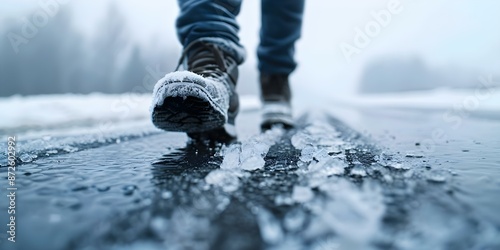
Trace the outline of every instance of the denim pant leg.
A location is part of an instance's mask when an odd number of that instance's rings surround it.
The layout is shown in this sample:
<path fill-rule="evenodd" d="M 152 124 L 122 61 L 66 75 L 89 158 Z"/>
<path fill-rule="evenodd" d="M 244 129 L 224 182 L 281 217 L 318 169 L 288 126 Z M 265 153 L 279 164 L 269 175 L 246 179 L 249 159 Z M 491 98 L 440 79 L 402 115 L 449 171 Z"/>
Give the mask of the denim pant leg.
<path fill-rule="evenodd" d="M 239 14 L 242 0 L 178 0 L 180 10 L 180 14 L 176 21 L 177 34 L 180 42 L 185 47 L 192 42 L 198 40 L 202 40 L 215 43 L 219 45 L 236 60 L 240 64 L 245 60 L 245 52 L 242 45 L 239 42 L 238 31 L 239 33 L 239 26 L 236 21 L 236 16 Z"/>
<path fill-rule="evenodd" d="M 296 41 L 300 38 L 304 6 L 304 0 L 262 0 L 262 25 L 260 33 L 260 43 L 257 52 L 259 63 L 258 67 L 261 72 L 271 74 L 290 74 L 295 69 L 297 64 L 294 59 L 294 46 Z"/>

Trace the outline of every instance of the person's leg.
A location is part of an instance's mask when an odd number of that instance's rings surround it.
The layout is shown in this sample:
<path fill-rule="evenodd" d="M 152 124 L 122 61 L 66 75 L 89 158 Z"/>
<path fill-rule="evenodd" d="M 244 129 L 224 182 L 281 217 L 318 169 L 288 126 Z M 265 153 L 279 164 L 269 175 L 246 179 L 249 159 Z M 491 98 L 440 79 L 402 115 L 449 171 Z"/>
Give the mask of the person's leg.
<path fill-rule="evenodd" d="M 245 55 L 244 48 L 240 45 L 237 33 L 239 29 L 235 19 L 240 10 L 241 0 L 179 0 L 180 13 L 176 25 L 179 39 L 184 48 L 178 67 L 174 72 L 168 74 L 155 85 L 153 101 L 151 112 L 153 124 L 162 130 L 185 132 L 192 138 L 196 139 L 223 140 L 232 140 L 235 136 L 235 119 L 239 109 L 238 95 L 235 88 L 238 77 L 238 65 L 243 62 Z M 184 71 L 177 71 L 182 64 Z"/>
<path fill-rule="evenodd" d="M 296 63 L 294 59 L 294 46 L 296 41 L 300 38 L 301 32 L 302 20 L 304 8 L 304 0 L 287 0 L 283 1 L 269 0 L 262 0 L 262 13 L 260 37 L 260 43 L 257 52 L 259 63 L 258 67 L 261 73 L 272 74 L 290 74 L 296 67 Z"/>
<path fill-rule="evenodd" d="M 238 31 L 239 33 L 239 26 L 236 21 L 236 16 L 239 14 L 242 0 L 178 0 L 178 4 L 180 9 L 180 13 L 176 23 L 177 33 L 180 43 L 185 47 L 197 40 L 202 40 L 216 43 L 222 46 L 239 64 L 243 62 L 245 55 L 244 49 L 239 42 Z"/>
<path fill-rule="evenodd" d="M 291 99 L 291 92 L 288 79 L 290 73 L 292 73 L 296 67 L 296 63 L 294 59 L 294 47 L 295 43 L 300 37 L 301 33 L 302 19 L 304 8 L 304 0 L 288 0 L 284 1 L 268 0 L 262 0 L 262 25 L 260 35 L 260 43 L 257 52 L 259 62 L 261 98 L 263 102 L 263 119 L 260 127 L 264 130 L 269 129 L 275 125 L 280 124 L 287 128 L 292 127 L 294 123 L 292 118 Z"/>

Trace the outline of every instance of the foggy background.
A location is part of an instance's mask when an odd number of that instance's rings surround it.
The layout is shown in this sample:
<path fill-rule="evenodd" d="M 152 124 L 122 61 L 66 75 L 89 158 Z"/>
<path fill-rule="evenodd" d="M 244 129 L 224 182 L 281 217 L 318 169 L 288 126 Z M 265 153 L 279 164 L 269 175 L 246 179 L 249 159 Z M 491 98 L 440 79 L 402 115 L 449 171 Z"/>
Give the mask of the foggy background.
<path fill-rule="evenodd" d="M 426 90 L 437 88 L 477 88 L 480 73 L 500 75 L 500 14 L 500 1 L 480 1 L 450 0 L 422 1 L 400 0 L 402 12 L 392 16 L 387 26 L 382 27 L 378 35 L 370 38 L 369 44 L 349 60 L 342 54 L 341 44 L 353 44 L 357 28 L 364 30 L 366 25 L 375 20 L 371 13 L 387 9 L 388 0 L 327 1 L 307 0 L 302 38 L 297 45 L 297 59 L 299 66 L 292 78 L 292 85 L 297 98 L 303 93 L 335 97 L 371 93 L 382 93 L 403 91 Z M 176 0 L 137 1 L 129 0 L 114 1 L 54 0 L 3 0 L 0 5 L 0 96 L 96 92 L 111 93 L 136 92 L 151 92 L 153 84 L 166 73 L 174 69 L 181 51 L 175 32 L 175 20 L 178 12 Z M 241 94 L 257 94 L 256 50 L 260 25 L 260 1 L 245 0 L 239 17 L 241 41 L 247 50 L 248 58 L 242 67 L 238 87 Z M 34 24 L 38 20 L 39 27 L 32 37 L 23 37 L 23 27 L 28 23 Z M 46 12 L 46 3 L 57 3 L 57 9 L 51 13 Z M 25 39 L 21 45 L 13 46 L 12 37 Z M 49 17 L 43 22 L 43 12 Z"/>

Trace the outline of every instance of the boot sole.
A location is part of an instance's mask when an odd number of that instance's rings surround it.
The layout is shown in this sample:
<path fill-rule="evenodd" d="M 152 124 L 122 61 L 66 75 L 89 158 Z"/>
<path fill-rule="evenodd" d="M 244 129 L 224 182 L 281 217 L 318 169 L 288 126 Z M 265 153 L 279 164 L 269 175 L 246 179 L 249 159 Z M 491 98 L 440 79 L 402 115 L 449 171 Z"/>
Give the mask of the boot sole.
<path fill-rule="evenodd" d="M 188 93 L 183 96 L 166 96 L 162 105 L 154 107 L 152 115 L 152 120 L 154 125 L 159 128 L 167 131 L 182 132 L 197 134 L 218 129 L 225 126 L 226 120 L 226 116 L 205 91 L 203 87 L 191 82 L 177 82 L 166 85 L 169 89 L 169 93 Z"/>

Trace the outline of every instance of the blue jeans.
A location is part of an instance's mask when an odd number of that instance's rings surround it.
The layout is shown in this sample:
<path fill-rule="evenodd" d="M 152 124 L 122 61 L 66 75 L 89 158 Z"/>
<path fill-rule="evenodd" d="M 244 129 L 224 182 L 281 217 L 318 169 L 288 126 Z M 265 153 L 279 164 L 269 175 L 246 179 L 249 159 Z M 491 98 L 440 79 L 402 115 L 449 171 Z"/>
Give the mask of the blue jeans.
<path fill-rule="evenodd" d="M 239 41 L 238 33 L 239 29 L 236 18 L 240 10 L 242 0 L 177 0 L 181 11 L 176 24 L 178 36 L 182 45 L 186 46 L 190 43 L 199 39 L 213 42 L 218 44 L 241 64 L 245 58 L 245 52 Z M 259 62 L 258 67 L 260 72 L 270 74 L 290 74 L 297 67 L 294 58 L 294 44 L 300 38 L 304 5 L 304 0 L 262 0 L 260 41 L 257 52 Z"/>

